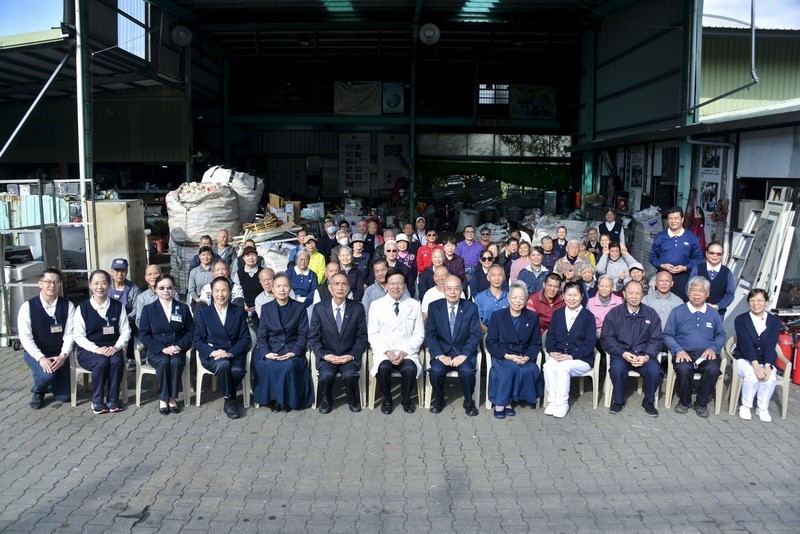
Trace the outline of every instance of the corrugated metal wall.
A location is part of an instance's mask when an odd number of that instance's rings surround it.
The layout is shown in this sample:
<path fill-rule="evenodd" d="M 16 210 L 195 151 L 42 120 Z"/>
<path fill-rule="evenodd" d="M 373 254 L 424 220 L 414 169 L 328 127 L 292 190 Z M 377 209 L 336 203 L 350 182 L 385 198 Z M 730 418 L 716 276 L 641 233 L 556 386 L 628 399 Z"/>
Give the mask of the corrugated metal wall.
<path fill-rule="evenodd" d="M 665 2 L 661 0 L 643 0 L 602 18 L 602 27 L 597 34 L 596 65 L 586 65 L 596 70 L 595 123 L 596 137 L 610 137 L 679 125 L 683 91 L 682 68 L 685 34 L 684 7 L 689 0 Z M 583 110 L 587 104 L 586 77 L 585 71 L 582 78 L 581 99 Z M 581 131 L 585 136 L 586 122 L 581 112 Z"/>
<path fill-rule="evenodd" d="M 325 158 L 338 158 L 338 132 L 286 131 L 253 131 L 250 136 L 253 157 L 264 157 L 267 177 L 267 189 L 271 192 L 282 195 L 286 198 L 306 194 L 306 157 L 311 156 L 319 156 Z"/>
<path fill-rule="evenodd" d="M 147 89 L 115 92 L 112 96 L 94 95 L 94 159 L 95 163 L 110 162 L 147 162 L 164 163 L 186 161 L 189 149 L 186 131 L 186 102 L 179 91 L 166 87 L 153 87 Z M 41 102 L 3 158 L 4 162 L 56 163 L 77 161 L 77 139 L 76 102 L 71 99 L 45 100 Z M 9 104 L 0 107 L 0 134 L 5 140 L 28 108 L 26 104 Z"/>
<path fill-rule="evenodd" d="M 760 83 L 750 88 L 708 105 L 700 108 L 701 117 L 727 112 L 740 111 L 773 104 L 787 100 L 800 98 L 800 40 L 797 36 L 791 37 L 777 35 L 767 31 L 756 33 L 756 65 Z M 750 71 L 750 57 L 751 51 L 749 34 L 740 36 L 728 35 L 714 35 L 710 29 L 703 37 L 702 45 L 701 86 L 701 102 L 751 82 Z"/>

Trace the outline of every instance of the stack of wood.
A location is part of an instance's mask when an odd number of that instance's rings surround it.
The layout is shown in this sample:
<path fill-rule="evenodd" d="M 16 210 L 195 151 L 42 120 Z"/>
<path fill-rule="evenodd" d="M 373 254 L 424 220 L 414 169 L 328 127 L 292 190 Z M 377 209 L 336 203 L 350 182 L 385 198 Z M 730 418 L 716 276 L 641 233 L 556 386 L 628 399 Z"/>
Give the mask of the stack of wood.
<path fill-rule="evenodd" d="M 282 224 L 273 213 L 269 213 L 263 220 L 253 223 L 247 223 L 243 224 L 243 230 L 253 233 L 259 233 L 279 228 Z"/>

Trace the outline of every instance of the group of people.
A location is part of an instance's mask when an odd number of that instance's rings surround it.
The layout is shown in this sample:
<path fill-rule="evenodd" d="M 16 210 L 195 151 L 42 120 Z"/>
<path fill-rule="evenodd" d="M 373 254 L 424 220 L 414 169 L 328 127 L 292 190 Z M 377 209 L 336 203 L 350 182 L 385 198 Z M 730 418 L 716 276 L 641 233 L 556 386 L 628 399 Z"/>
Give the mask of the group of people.
<path fill-rule="evenodd" d="M 609 411 L 618 414 L 625 405 L 624 384 L 629 370 L 638 370 L 644 381 L 644 411 L 656 417 L 655 395 L 664 373 L 657 356 L 669 349 L 678 381 L 678 414 L 693 408 L 700 417 L 708 417 L 707 401 L 719 372 L 719 357 L 726 338 L 721 325 L 733 276 L 721 263 L 723 247 L 714 241 L 707 248 L 705 261 L 697 261 L 697 241 L 682 228 L 682 213 L 675 207 L 668 215 L 669 229 L 657 236 L 649 260 L 659 268 L 652 291 L 632 273 L 583 277 L 583 266 L 616 261 L 613 244 L 624 241 L 623 229 L 613 219 L 599 225 L 613 241 L 604 248 L 567 239 L 566 230 L 534 247 L 513 234 L 502 251 L 490 241 L 488 229 L 464 228 L 464 241 L 437 243 L 438 234 L 420 217 L 401 234 L 372 232 L 372 252 L 352 245 L 368 242 L 342 228 L 327 233 L 339 237 L 328 256 L 314 262 L 319 272 L 309 267 L 318 253 L 316 237 L 303 232 L 285 273 L 265 268 L 254 243 L 245 245 L 240 258 L 227 250 L 227 234 L 218 234 L 216 247 L 201 243 L 185 304 L 177 299 L 175 279 L 152 264 L 145 272 L 148 290 L 132 296 L 125 259 L 113 260 L 111 272 L 94 271 L 89 278 L 91 297 L 77 308 L 59 295 L 61 274 L 48 268 L 39 280 L 41 294 L 22 306 L 18 315 L 21 342 L 34 377 L 32 407 L 40 408 L 48 391 L 61 401 L 69 399 L 68 355 L 75 343 L 78 363 L 92 373 L 92 411 L 97 414 L 121 411 L 119 391 L 125 368 L 123 353 L 135 335 L 157 375 L 160 414 L 180 413 L 177 401 L 186 352 L 194 348 L 203 367 L 215 374 L 223 392 L 223 413 L 234 419 L 240 416 L 235 394 L 247 372 L 247 355 L 253 345 L 254 401 L 276 412 L 308 408 L 315 399 L 306 351 L 310 349 L 319 378 L 321 414 L 333 410 L 332 383 L 341 374 L 350 411 L 360 412 L 359 373 L 370 372 L 383 392 L 382 413 L 393 413 L 392 375 L 400 376 L 400 404 L 405 412 L 414 413 L 413 386 L 427 368 L 432 389 L 431 413 L 440 413 L 444 406 L 445 376 L 455 371 L 461 384 L 465 414 L 478 415 L 474 393 L 482 339 L 490 361 L 488 397 L 496 419 L 514 416 L 519 401 L 534 406 L 545 393 L 548 397 L 547 416 L 567 416 L 570 378 L 589 372 L 600 350 L 608 360 L 614 398 Z M 736 318 L 738 344 L 734 356 L 750 364 L 738 366 L 744 382 L 740 415 L 748 419 L 758 394 L 758 418 L 769 420 L 768 405 L 776 380 L 774 350 L 780 320 L 765 311 L 767 293 L 756 289 L 748 296 L 751 312 Z M 691 401 L 693 373 L 702 374 L 697 398 Z M 367 348 L 372 348 L 372 368 L 363 368 Z M 543 344 L 546 357 L 540 369 L 537 363 Z"/>

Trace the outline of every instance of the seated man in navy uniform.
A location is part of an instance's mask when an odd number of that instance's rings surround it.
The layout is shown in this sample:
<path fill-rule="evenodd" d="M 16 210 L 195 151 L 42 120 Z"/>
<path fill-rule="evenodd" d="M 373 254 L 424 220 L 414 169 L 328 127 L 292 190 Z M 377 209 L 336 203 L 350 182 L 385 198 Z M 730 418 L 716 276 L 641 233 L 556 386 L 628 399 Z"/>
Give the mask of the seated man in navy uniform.
<path fill-rule="evenodd" d="M 319 406 L 320 414 L 327 414 L 331 412 L 333 403 L 332 388 L 336 374 L 341 373 L 342 378 L 350 411 L 356 413 L 362 411 L 358 385 L 359 375 L 361 371 L 362 357 L 368 346 L 368 339 L 366 315 L 362 304 L 347 298 L 350 288 L 347 276 L 342 273 L 332 275 L 329 285 L 332 297 L 315 305 L 312 311 L 308 343 L 316 359 L 316 368 L 319 375 L 319 386 L 322 391 L 322 401 Z"/>
<path fill-rule="evenodd" d="M 39 280 L 40 294 L 20 306 L 17 325 L 21 344 L 24 350 L 23 357 L 33 374 L 34 383 L 31 391 L 33 395 L 30 405 L 32 409 L 39 409 L 43 406 L 45 393 L 51 392 L 60 402 L 70 401 L 70 374 L 68 356 L 73 346 L 73 320 L 75 309 L 74 305 L 66 299 L 59 297 L 62 279 L 61 273 L 57 269 L 49 268 L 44 271 Z"/>
<path fill-rule="evenodd" d="M 444 385 L 447 372 L 453 370 L 457 371 L 464 395 L 463 405 L 467 416 L 478 416 L 473 398 L 476 376 L 477 354 L 482 335 L 477 306 L 473 303 L 461 298 L 462 290 L 461 280 L 456 276 L 450 275 L 445 279 L 444 286 L 445 298 L 430 302 L 425 337 L 430 355 L 430 378 L 433 391 L 433 399 L 430 410 L 434 414 L 440 413 L 444 404 Z"/>

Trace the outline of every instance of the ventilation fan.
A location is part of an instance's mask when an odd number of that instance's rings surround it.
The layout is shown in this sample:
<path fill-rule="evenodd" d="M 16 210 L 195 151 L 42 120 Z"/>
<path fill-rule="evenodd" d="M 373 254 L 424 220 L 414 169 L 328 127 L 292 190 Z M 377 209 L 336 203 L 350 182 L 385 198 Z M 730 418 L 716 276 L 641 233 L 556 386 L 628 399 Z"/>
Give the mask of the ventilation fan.
<path fill-rule="evenodd" d="M 419 32 L 419 38 L 421 42 L 427 45 L 432 45 L 436 44 L 439 40 L 441 35 L 440 30 L 436 24 L 432 23 L 427 23 L 420 27 Z"/>
<path fill-rule="evenodd" d="M 186 26 L 182 25 L 176 25 L 171 29 L 170 33 L 170 37 L 173 43 L 177 46 L 182 47 L 186 46 L 190 44 L 192 40 L 192 33 L 190 29 Z"/>

